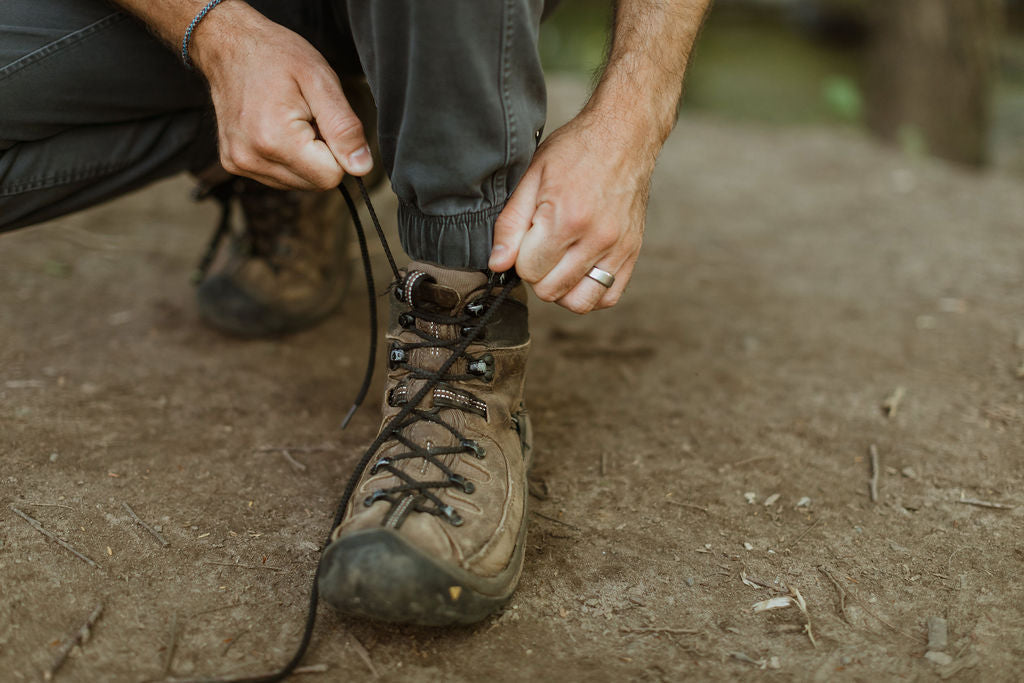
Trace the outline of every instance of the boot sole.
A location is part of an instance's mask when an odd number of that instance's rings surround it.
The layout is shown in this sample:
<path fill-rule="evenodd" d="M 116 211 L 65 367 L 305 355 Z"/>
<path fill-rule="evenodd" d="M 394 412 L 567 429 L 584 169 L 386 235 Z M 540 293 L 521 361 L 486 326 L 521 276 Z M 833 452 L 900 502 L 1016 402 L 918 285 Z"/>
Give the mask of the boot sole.
<path fill-rule="evenodd" d="M 198 309 L 200 317 L 206 325 L 222 333 L 241 338 L 251 339 L 280 336 L 300 331 L 316 325 L 338 310 L 348 289 L 352 268 L 347 266 L 320 305 L 307 311 L 291 314 L 265 306 L 239 289 L 231 279 L 214 276 L 203 282 L 197 292 Z M 234 300 L 237 304 L 226 303 Z"/>
<path fill-rule="evenodd" d="M 503 606 L 515 591 L 522 571 L 527 528 L 528 494 L 524 499 L 523 517 L 514 551 L 507 567 L 494 577 L 480 577 L 455 566 L 440 563 L 406 542 L 398 532 L 388 528 L 370 529 L 349 534 L 330 544 L 322 557 L 318 574 L 319 591 L 324 600 L 344 614 L 394 623 L 439 626 L 477 623 Z M 520 418 L 521 440 L 528 470 L 532 453 L 532 431 L 528 415 L 523 411 Z"/>

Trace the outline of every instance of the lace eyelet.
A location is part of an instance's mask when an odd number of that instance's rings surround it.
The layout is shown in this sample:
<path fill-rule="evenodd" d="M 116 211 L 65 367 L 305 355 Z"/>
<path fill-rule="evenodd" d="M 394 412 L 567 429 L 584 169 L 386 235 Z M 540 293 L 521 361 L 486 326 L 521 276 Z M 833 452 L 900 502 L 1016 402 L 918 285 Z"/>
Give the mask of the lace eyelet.
<path fill-rule="evenodd" d="M 460 331 L 461 336 L 465 338 L 471 336 L 477 328 L 474 326 L 463 326 Z M 479 332 L 476 338 L 476 341 L 483 341 L 486 337 L 486 328 L 480 328 Z"/>
<path fill-rule="evenodd" d="M 455 509 L 451 505 L 446 505 L 440 508 L 441 514 L 447 518 L 447 519 L 452 525 L 457 527 L 462 525 L 464 521 Z"/>
<path fill-rule="evenodd" d="M 394 343 L 389 347 L 388 360 L 388 366 L 390 370 L 394 370 L 401 364 L 407 363 L 409 359 L 409 355 L 407 351 L 396 343 Z"/>
<path fill-rule="evenodd" d="M 449 481 L 450 481 L 458 486 L 467 494 L 472 494 L 475 490 L 475 485 L 464 477 L 457 474 L 453 474 L 449 476 Z"/>
<path fill-rule="evenodd" d="M 490 354 L 487 354 L 477 359 L 470 361 L 467 366 L 467 372 L 470 374 L 480 376 L 487 382 L 492 381 L 494 376 L 494 357 Z"/>
<path fill-rule="evenodd" d="M 485 303 L 482 299 L 478 299 L 471 302 L 465 307 L 466 312 L 467 312 L 474 317 L 481 317 L 486 311 L 486 307 Z"/>
<path fill-rule="evenodd" d="M 460 446 L 473 454 L 476 458 L 480 459 L 484 458 L 486 452 L 484 448 L 474 440 L 465 439 L 461 442 Z"/>
<path fill-rule="evenodd" d="M 386 467 L 392 465 L 392 460 L 389 458 L 380 458 L 372 467 L 370 471 L 371 475 L 376 475 L 382 467 Z"/>
<path fill-rule="evenodd" d="M 364 499 L 363 503 L 365 507 L 370 507 L 376 502 L 380 500 L 388 500 L 389 498 L 386 492 L 382 490 L 375 490 L 371 495 Z"/>
<path fill-rule="evenodd" d="M 405 329 L 411 329 L 415 324 L 415 318 L 412 314 L 408 313 L 401 313 L 398 318 L 398 322 L 401 327 Z"/>

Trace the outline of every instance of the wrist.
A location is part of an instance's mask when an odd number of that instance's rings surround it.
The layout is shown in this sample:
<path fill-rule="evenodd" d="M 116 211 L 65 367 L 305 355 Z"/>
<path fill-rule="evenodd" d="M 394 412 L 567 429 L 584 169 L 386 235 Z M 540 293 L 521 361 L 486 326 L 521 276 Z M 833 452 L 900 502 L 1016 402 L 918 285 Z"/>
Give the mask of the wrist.
<path fill-rule="evenodd" d="M 194 28 L 189 45 L 190 58 L 196 69 L 209 79 L 214 76 L 221 66 L 233 57 L 243 37 L 253 36 L 268 20 L 246 2 L 225 1 L 218 5 Z"/>
<path fill-rule="evenodd" d="M 616 127 L 626 143 L 639 151 L 657 155 L 676 123 L 678 102 L 682 83 L 653 86 L 654 81 L 645 78 L 631 69 L 629 77 L 623 77 L 610 67 L 588 102 L 584 110 L 609 121 Z"/>

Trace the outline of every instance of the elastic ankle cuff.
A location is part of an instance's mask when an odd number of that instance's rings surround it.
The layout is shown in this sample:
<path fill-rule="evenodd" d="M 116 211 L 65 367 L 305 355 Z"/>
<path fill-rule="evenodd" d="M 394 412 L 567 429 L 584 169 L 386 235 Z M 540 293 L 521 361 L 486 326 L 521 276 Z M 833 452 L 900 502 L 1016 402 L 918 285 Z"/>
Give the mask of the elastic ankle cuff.
<path fill-rule="evenodd" d="M 453 215 L 428 215 L 409 205 L 401 203 L 398 210 L 398 223 L 400 238 L 404 249 L 411 259 L 434 263 L 447 267 L 486 270 L 491 250 L 494 224 L 504 205 L 495 206 L 475 212 Z"/>

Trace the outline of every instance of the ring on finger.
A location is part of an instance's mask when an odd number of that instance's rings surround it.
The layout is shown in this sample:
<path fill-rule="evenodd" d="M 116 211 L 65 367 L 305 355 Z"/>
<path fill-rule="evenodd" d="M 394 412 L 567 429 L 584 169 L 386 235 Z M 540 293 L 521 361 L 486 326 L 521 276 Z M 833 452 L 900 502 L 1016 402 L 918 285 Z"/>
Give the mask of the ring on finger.
<path fill-rule="evenodd" d="M 586 276 L 597 282 L 606 288 L 610 288 L 615 283 L 615 276 L 611 273 L 595 266 L 588 272 Z"/>

